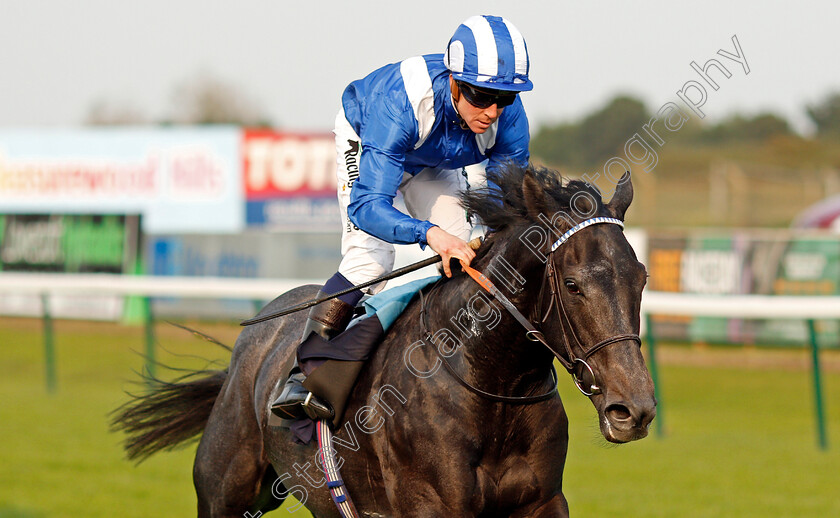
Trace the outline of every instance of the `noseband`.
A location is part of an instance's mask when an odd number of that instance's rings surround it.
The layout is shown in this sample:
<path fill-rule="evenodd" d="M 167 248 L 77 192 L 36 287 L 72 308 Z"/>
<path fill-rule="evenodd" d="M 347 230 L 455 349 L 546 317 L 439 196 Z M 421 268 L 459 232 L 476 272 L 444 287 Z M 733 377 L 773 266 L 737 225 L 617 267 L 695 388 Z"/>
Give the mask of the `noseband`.
<path fill-rule="evenodd" d="M 540 330 L 505 298 L 486 277 L 468 266 L 463 268 L 482 286 L 491 292 L 526 330 L 526 336 L 529 340 L 541 343 L 553 354 L 572 376 L 575 384 L 584 395 L 589 396 L 601 393 L 601 388 L 597 385 L 594 371 L 587 361 L 595 353 L 608 346 L 619 342 L 631 340 L 641 346 L 640 336 L 636 334 L 620 334 L 605 339 L 587 348 L 580 340 L 562 302 L 560 278 L 553 260 L 554 252 L 573 235 L 586 227 L 597 224 L 615 224 L 624 229 L 624 223 L 619 219 L 603 217 L 597 217 L 583 221 L 562 235 L 551 247 L 546 260 L 546 268 L 537 303 L 536 314 L 542 313 L 541 309 L 545 287 L 548 284 L 550 291 L 550 303 L 539 322 L 545 324 L 554 308 L 561 323 L 568 333 L 562 333 L 565 354 L 558 351 L 549 344 Z M 494 395 L 474 387 L 468 383 L 450 366 L 446 358 L 433 346 L 447 370 L 462 384 L 474 392 L 491 400 L 513 403 L 530 403 L 544 400 L 553 395 L 556 390 L 556 374 L 552 368 L 552 374 L 555 386 L 550 393 L 527 397 L 515 397 Z M 421 303 L 421 318 L 427 337 L 431 339 L 426 320 L 425 299 Z M 576 355 L 567 335 L 570 332 L 583 356 Z M 591 381 L 587 388 L 582 377 L 588 371 Z"/>

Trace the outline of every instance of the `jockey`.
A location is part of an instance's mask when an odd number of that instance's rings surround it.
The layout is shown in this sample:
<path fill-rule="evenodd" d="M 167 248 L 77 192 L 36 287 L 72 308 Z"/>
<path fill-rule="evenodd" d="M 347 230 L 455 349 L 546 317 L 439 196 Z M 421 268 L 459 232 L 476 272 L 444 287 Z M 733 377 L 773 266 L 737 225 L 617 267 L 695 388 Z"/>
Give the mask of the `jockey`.
<path fill-rule="evenodd" d="M 344 89 L 341 108 L 335 120 L 338 190 L 343 228 L 341 250 L 343 258 L 336 274 L 329 278 L 317 297 L 322 297 L 377 278 L 394 270 L 394 244 L 428 245 L 441 256 L 444 273 L 451 277 L 450 258 L 469 264 L 475 255 L 467 243 L 472 228 L 456 193 L 466 187 L 465 166 L 488 161 L 488 171 L 508 161 L 528 165 L 529 125 L 518 92 L 531 90 L 528 52 L 522 35 L 509 21 L 497 16 L 473 16 L 457 28 L 444 53 L 419 56 L 382 67 Z M 359 289 L 311 308 L 297 355 L 309 340 L 329 341 L 345 329 L 363 293 Z M 314 395 L 302 384 L 311 370 L 304 361 L 303 372 L 296 362 L 280 396 L 272 405 L 272 411 L 282 418 L 332 418 L 331 405 Z M 392 206 L 398 190 L 403 194 L 408 215 Z M 385 286 L 384 281 L 365 290 L 371 295 Z"/>

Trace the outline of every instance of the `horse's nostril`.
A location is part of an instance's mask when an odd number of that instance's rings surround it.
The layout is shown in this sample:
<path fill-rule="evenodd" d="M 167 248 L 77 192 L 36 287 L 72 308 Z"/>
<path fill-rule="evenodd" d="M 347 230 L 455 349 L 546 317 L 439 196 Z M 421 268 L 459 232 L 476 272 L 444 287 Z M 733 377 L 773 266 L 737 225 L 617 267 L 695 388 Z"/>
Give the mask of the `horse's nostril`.
<path fill-rule="evenodd" d="M 614 421 L 626 421 L 631 419 L 632 415 L 628 408 L 624 405 L 620 404 L 612 404 L 607 407 L 606 412 L 610 418 Z"/>

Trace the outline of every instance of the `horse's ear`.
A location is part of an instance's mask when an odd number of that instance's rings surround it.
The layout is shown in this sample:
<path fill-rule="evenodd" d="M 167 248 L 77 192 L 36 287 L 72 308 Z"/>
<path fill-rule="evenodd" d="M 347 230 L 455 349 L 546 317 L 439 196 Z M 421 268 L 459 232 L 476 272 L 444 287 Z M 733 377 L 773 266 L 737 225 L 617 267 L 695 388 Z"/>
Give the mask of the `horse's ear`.
<path fill-rule="evenodd" d="M 622 177 L 618 183 L 614 194 L 607 206 L 608 211 L 613 217 L 623 221 L 627 209 L 631 203 L 633 198 L 633 188 L 629 170 Z"/>
<path fill-rule="evenodd" d="M 533 221 L 538 221 L 539 214 L 548 214 L 550 209 L 548 196 L 534 175 L 532 170 L 528 169 L 525 173 L 522 184 L 522 193 L 525 206 L 528 213 L 528 217 Z"/>

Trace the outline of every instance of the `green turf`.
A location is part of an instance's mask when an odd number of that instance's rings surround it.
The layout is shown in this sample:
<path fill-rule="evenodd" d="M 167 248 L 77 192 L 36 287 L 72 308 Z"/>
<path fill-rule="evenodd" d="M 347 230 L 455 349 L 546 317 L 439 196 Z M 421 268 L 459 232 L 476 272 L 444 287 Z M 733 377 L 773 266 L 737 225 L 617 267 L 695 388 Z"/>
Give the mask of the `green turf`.
<path fill-rule="evenodd" d="M 824 373 L 830 449 L 826 452 L 817 449 L 810 376 L 807 371 L 750 370 L 662 365 L 661 369 L 662 413 L 666 436 L 617 447 L 607 446 L 600 436 L 591 404 L 563 377 L 560 389 L 569 414 L 571 439 L 564 488 L 574 516 L 680 517 L 840 517 L 840 373 Z M 159 454 L 138 467 L 123 460 L 118 436 L 107 433 L 107 413 L 126 399 L 122 393 L 144 361 L 132 350 L 143 351 L 143 328 L 57 322 L 56 329 L 58 391 L 54 396 L 46 394 L 42 338 L 36 321 L 0 319 L 0 518 L 77 517 L 182 517 L 195 515 L 195 497 L 190 479 L 194 446 L 177 452 Z M 225 359 L 227 352 L 182 333 L 159 331 L 159 344 L 178 353 Z M 183 366 L 200 367 L 201 362 L 160 352 L 160 359 Z M 233 343 L 230 329 L 226 342 Z"/>
<path fill-rule="evenodd" d="M 751 370 L 665 366 L 661 370 L 662 410 L 665 438 L 653 436 L 640 442 L 614 447 L 605 446 L 595 426 L 591 405 L 565 387 L 562 391 L 571 423 L 569 457 L 565 474 L 565 491 L 571 507 L 579 516 L 700 517 L 840 517 L 837 472 L 840 460 L 840 375 L 824 373 L 829 414 L 830 450 L 821 452 L 817 447 L 810 376 L 807 371 Z"/>

